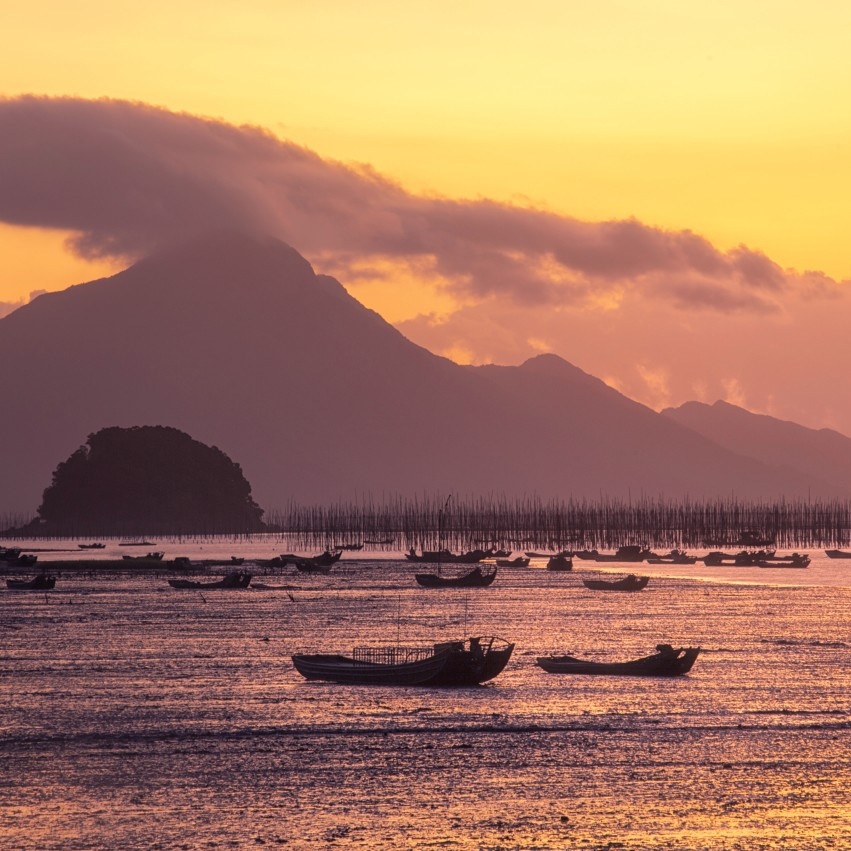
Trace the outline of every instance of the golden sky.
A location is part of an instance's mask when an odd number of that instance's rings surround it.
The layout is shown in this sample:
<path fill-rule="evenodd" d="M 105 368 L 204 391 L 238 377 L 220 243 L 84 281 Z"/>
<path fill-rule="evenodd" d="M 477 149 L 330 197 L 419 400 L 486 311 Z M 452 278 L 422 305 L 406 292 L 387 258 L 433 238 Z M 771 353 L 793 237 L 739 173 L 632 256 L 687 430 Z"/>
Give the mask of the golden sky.
<path fill-rule="evenodd" d="M 838 281 L 851 278 L 851 244 L 844 232 L 851 215 L 851 170 L 848 166 L 851 4 L 840 2 L 635 0 L 505 2 L 325 2 L 150 0 L 147 4 L 46 0 L 36 4 L 5 4 L 0 32 L 0 95 L 9 99 L 24 94 L 126 99 L 239 125 L 255 125 L 331 160 L 366 165 L 418 197 L 490 199 L 592 222 L 628 219 L 668 231 L 692 231 L 724 253 L 741 245 L 766 255 L 782 269 L 821 272 Z M 40 289 L 56 289 L 121 268 L 116 261 L 87 264 L 63 249 L 64 233 L 0 226 L 0 302 L 15 303 Z M 414 320 L 426 311 L 435 286 L 403 291 L 373 283 L 359 293 L 393 321 Z M 453 301 L 443 292 L 433 311 L 442 314 Z M 465 352 L 458 339 L 446 342 L 443 351 Z M 488 356 L 480 350 L 466 358 L 479 362 Z M 546 339 L 526 342 L 542 350 Z M 644 374 L 659 372 L 648 362 Z"/>

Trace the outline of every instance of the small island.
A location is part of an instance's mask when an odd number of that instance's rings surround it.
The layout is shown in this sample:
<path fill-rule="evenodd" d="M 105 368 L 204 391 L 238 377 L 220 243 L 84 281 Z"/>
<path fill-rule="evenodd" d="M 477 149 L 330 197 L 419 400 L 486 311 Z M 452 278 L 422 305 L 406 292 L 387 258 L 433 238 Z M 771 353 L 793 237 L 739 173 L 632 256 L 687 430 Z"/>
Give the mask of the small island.
<path fill-rule="evenodd" d="M 15 531 L 23 536 L 72 536 L 162 534 L 246 534 L 264 530 L 263 511 L 252 498 L 251 488 L 240 467 L 218 448 L 205 445 L 176 428 L 163 426 L 137 426 L 129 428 L 107 427 L 89 436 L 87 442 L 57 466 L 34 520 Z"/>

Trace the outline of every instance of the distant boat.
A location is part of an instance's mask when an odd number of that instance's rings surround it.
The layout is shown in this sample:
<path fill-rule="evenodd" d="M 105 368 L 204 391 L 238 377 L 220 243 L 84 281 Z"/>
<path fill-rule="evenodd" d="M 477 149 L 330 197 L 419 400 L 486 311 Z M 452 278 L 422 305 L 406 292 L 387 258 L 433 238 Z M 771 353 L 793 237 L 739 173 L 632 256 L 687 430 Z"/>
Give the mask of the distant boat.
<path fill-rule="evenodd" d="M 537 657 L 536 664 L 549 673 L 562 674 L 647 676 L 652 677 L 668 677 L 685 675 L 692 667 L 701 649 L 693 647 L 676 649 L 667 644 L 658 644 L 656 654 L 625 662 L 598 662 L 580 659 L 569 655 L 541 657 Z"/>
<path fill-rule="evenodd" d="M 614 554 L 606 554 L 600 553 L 596 550 L 588 551 L 579 551 L 575 553 L 576 557 L 601 562 L 640 562 L 650 558 L 659 558 L 659 555 L 649 549 L 635 545 L 626 545 L 618 548 Z"/>
<path fill-rule="evenodd" d="M 103 543 L 90 543 L 88 544 L 78 544 L 79 549 L 103 549 L 106 545 Z"/>
<path fill-rule="evenodd" d="M 313 573 L 328 573 L 333 565 L 339 561 L 342 555 L 342 550 L 331 551 L 327 550 L 317 556 L 306 558 L 296 558 L 293 560 L 296 567 L 300 572 Z"/>
<path fill-rule="evenodd" d="M 365 539 L 363 544 L 374 545 L 391 545 L 395 542 L 393 538 L 386 538 L 384 539 Z"/>
<path fill-rule="evenodd" d="M 28 580 L 10 579 L 6 579 L 7 588 L 11 590 L 50 590 L 54 588 L 56 580 L 55 577 L 49 576 L 43 574 L 34 577 Z"/>
<path fill-rule="evenodd" d="M 479 636 L 464 640 L 441 642 L 425 648 L 383 647 L 355 648 L 351 656 L 332 654 L 296 654 L 291 657 L 296 670 L 308 680 L 320 680 L 346 684 L 390 686 L 470 686 L 480 684 L 496 677 L 506 667 L 515 645 L 499 638 Z"/>
<path fill-rule="evenodd" d="M 559 554 L 549 558 L 546 568 L 548 571 L 563 572 L 572 571 L 573 567 L 572 557 L 565 554 Z"/>
<path fill-rule="evenodd" d="M 605 580 L 583 579 L 583 583 L 585 587 L 592 590 L 615 591 L 623 591 L 630 592 L 639 591 L 646 587 L 649 581 L 649 577 L 645 576 L 637 576 L 632 573 L 621 579 L 609 581 Z"/>
<path fill-rule="evenodd" d="M 811 561 L 808 555 L 804 554 L 793 553 L 787 557 L 774 556 L 768 559 L 758 559 L 754 561 L 754 565 L 761 568 L 806 568 L 810 565 Z"/>
<path fill-rule="evenodd" d="M 168 579 L 169 585 L 176 589 L 196 589 L 201 590 L 224 589 L 243 589 L 248 587 L 252 578 L 252 574 L 241 571 L 236 571 L 226 575 L 220 580 L 209 582 L 202 582 L 184 579 Z"/>
<path fill-rule="evenodd" d="M 492 570 L 484 570 L 478 565 L 467 573 L 460 576 L 452 577 L 443 576 L 439 574 L 428 574 L 420 573 L 414 575 L 418 585 L 429 588 L 452 587 L 485 587 L 491 585 L 497 576 L 497 569 L 495 565 Z"/>
<path fill-rule="evenodd" d="M 529 557 L 518 556 L 513 559 L 501 558 L 496 559 L 495 563 L 499 567 L 524 567 L 529 565 L 530 561 Z"/>
<path fill-rule="evenodd" d="M 348 543 L 346 544 L 339 544 L 334 546 L 333 549 L 334 550 L 358 551 L 363 549 L 364 543 Z"/>
<path fill-rule="evenodd" d="M 696 564 L 698 559 L 697 556 L 691 556 L 684 552 L 677 549 L 672 549 L 668 555 L 650 557 L 646 559 L 648 564 L 668 564 L 689 565 Z"/>
<path fill-rule="evenodd" d="M 144 540 L 140 541 L 131 541 L 121 542 L 118 546 L 153 546 L 152 542 Z"/>
<path fill-rule="evenodd" d="M 830 550 L 826 550 L 825 552 L 828 557 L 832 559 L 851 559 L 851 552 L 841 550 L 837 549 L 832 549 Z"/>
<path fill-rule="evenodd" d="M 121 558 L 125 560 L 158 561 L 162 561 L 164 557 L 164 552 L 160 551 L 152 551 L 144 555 L 136 556 L 125 555 Z"/>
<path fill-rule="evenodd" d="M 421 555 L 417 554 L 413 547 L 405 556 L 408 561 L 419 563 L 458 563 L 467 564 L 480 562 L 491 555 L 491 552 L 479 549 L 473 550 L 460 554 L 453 553 L 447 550 L 429 551 L 423 551 Z"/>

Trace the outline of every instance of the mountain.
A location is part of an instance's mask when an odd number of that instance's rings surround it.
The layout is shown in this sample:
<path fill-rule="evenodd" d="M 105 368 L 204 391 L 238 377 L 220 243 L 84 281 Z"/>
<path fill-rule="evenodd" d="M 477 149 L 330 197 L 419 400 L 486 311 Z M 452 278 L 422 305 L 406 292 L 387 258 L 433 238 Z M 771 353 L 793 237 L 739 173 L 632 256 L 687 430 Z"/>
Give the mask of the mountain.
<path fill-rule="evenodd" d="M 688 402 L 676 408 L 665 409 L 662 414 L 702 435 L 730 451 L 757 459 L 768 465 L 804 472 L 846 492 L 851 490 L 851 439 L 832 429 L 813 429 L 765 415 L 759 415 L 723 401 L 717 401 L 712 405 L 696 402 Z"/>
<path fill-rule="evenodd" d="M 417 346 L 349 295 L 337 280 L 317 274 L 295 250 L 274 239 L 227 232 L 162 251 L 113 276 L 42 296 L 0 320 L 0 395 L 6 411 L 0 421 L 1 512 L 33 512 L 57 464 L 104 426 L 162 425 L 177 428 L 204 444 L 216 446 L 241 466 L 263 508 L 283 507 L 290 500 L 302 503 L 414 494 L 539 494 L 542 498 L 657 495 L 764 497 L 848 493 L 807 473 L 773 466 L 729 451 L 694 431 L 631 400 L 554 355 L 539 356 L 517 367 L 463 367 Z"/>

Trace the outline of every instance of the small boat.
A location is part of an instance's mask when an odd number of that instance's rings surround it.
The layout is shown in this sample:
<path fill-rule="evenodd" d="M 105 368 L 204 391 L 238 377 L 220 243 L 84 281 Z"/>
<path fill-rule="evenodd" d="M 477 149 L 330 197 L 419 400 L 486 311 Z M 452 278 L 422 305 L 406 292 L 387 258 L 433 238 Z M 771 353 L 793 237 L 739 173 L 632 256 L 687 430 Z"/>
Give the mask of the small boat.
<path fill-rule="evenodd" d="M 345 684 L 395 686 L 470 686 L 480 684 L 496 677 L 506 667 L 515 645 L 497 637 L 476 636 L 463 640 L 441 642 L 424 648 L 388 647 L 362 647 L 354 649 L 351 656 L 332 654 L 296 654 L 291 657 L 296 670 L 308 680 L 319 680 Z"/>
<path fill-rule="evenodd" d="M 524 567 L 529 565 L 530 561 L 529 557 L 518 556 L 513 559 L 501 558 L 496 559 L 495 564 L 499 567 Z"/>
<path fill-rule="evenodd" d="M 497 569 L 495 565 L 492 570 L 484 570 L 478 565 L 462 576 L 451 577 L 443 576 L 439 574 L 415 574 L 415 578 L 418 584 L 428 588 L 451 587 L 485 587 L 491 585 L 497 576 Z"/>
<path fill-rule="evenodd" d="M 601 554 L 597 550 L 576 552 L 576 556 L 598 562 L 641 562 L 649 558 L 657 558 L 660 556 L 647 548 L 641 547 L 637 545 L 626 545 L 618 548 L 614 554 Z"/>
<path fill-rule="evenodd" d="M 827 557 L 833 559 L 851 559 L 851 552 L 838 549 L 831 549 L 829 550 L 825 550 Z"/>
<path fill-rule="evenodd" d="M 56 580 L 54 577 L 41 574 L 27 580 L 17 579 L 6 579 L 7 588 L 11 590 L 50 590 L 54 588 Z"/>
<path fill-rule="evenodd" d="M 330 568 L 339 561 L 342 555 L 342 551 L 338 549 L 332 552 L 328 550 L 316 556 L 307 558 L 296 558 L 292 560 L 298 571 L 309 573 L 322 573 L 326 574 L 330 572 Z"/>
<path fill-rule="evenodd" d="M 202 582 L 184 579 L 168 579 L 168 582 L 171 587 L 178 589 L 198 589 L 202 590 L 221 589 L 243 589 L 248 587 L 252 578 L 252 574 L 241 571 L 226 574 L 221 580 L 210 582 Z"/>
<path fill-rule="evenodd" d="M 810 565 L 811 561 L 807 554 L 792 553 L 790 556 L 786 557 L 775 556 L 769 559 L 755 559 L 754 565 L 761 568 L 806 568 Z"/>
<path fill-rule="evenodd" d="M 153 544 L 152 542 L 145 540 L 139 541 L 128 541 L 120 542 L 119 546 L 152 546 Z"/>
<path fill-rule="evenodd" d="M 393 538 L 385 538 L 383 539 L 365 539 L 363 544 L 372 545 L 391 545 L 395 542 Z"/>
<path fill-rule="evenodd" d="M 572 571 L 573 567 L 572 557 L 562 553 L 549 558 L 546 568 L 549 571 L 563 572 Z"/>
<path fill-rule="evenodd" d="M 700 648 L 691 647 L 675 649 L 670 644 L 658 644 L 655 654 L 634 660 L 623 662 L 598 662 L 580 659 L 569 655 L 538 657 L 535 663 L 549 673 L 564 674 L 621 675 L 634 676 L 667 677 L 683 675 L 691 669 L 699 653 Z"/>
<path fill-rule="evenodd" d="M 586 588 L 593 590 L 616 591 L 623 591 L 630 592 L 639 591 L 646 587 L 649 581 L 649 577 L 645 576 L 638 576 L 630 574 L 619 580 L 583 579 L 582 581 Z"/>
<path fill-rule="evenodd" d="M 122 560 L 132 560 L 155 561 L 162 561 L 164 557 L 164 552 L 158 551 L 147 552 L 146 555 L 137 556 L 123 555 Z"/>
<path fill-rule="evenodd" d="M 81 549 L 103 549 L 106 545 L 103 543 L 96 543 L 82 544 L 82 543 L 77 545 Z"/>
<path fill-rule="evenodd" d="M 648 564 L 665 564 L 688 565 L 696 564 L 698 559 L 697 556 L 691 556 L 680 550 L 676 549 L 672 549 L 669 554 L 662 556 L 649 557 L 646 560 Z"/>
<path fill-rule="evenodd" d="M 333 549 L 335 551 L 339 550 L 340 551 L 346 550 L 347 551 L 359 551 L 363 549 L 364 543 L 348 543 L 346 544 L 339 544 L 334 546 Z"/>
<path fill-rule="evenodd" d="M 417 554 L 413 547 L 409 552 L 405 554 L 405 558 L 409 561 L 420 563 L 460 563 L 467 564 L 480 562 L 492 555 L 491 552 L 479 549 L 469 551 L 465 553 L 457 554 L 451 552 L 447 550 L 429 551 L 425 551 L 420 555 Z"/>

